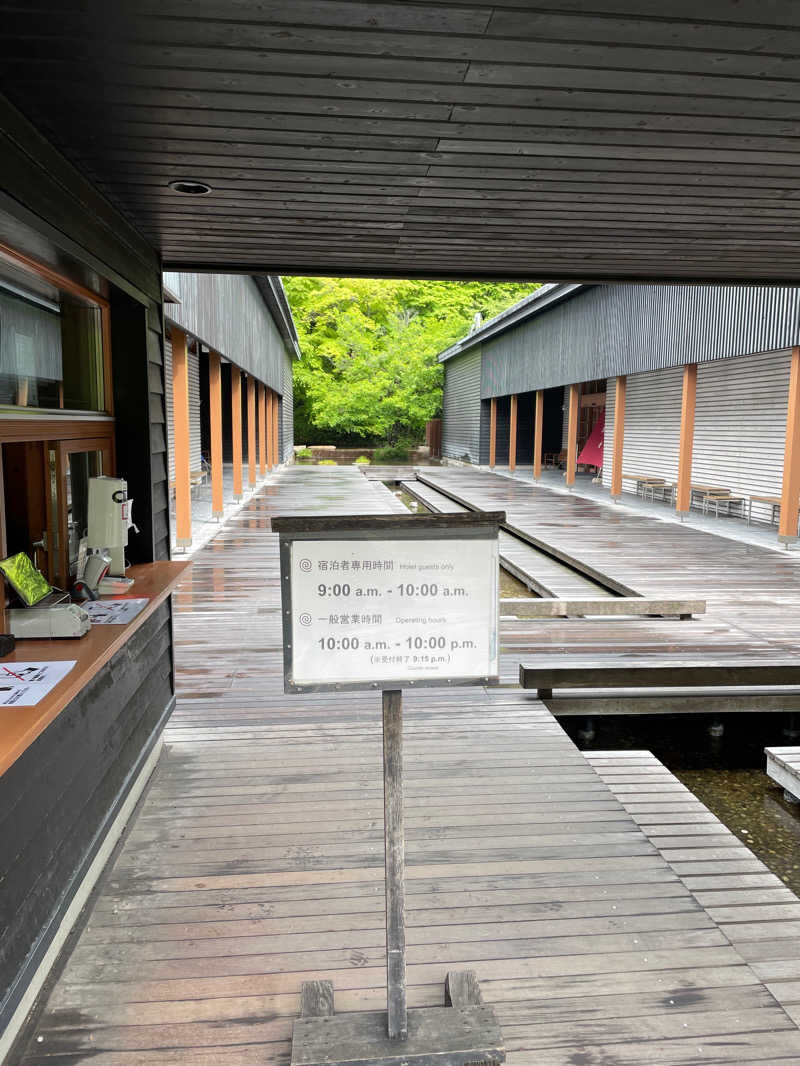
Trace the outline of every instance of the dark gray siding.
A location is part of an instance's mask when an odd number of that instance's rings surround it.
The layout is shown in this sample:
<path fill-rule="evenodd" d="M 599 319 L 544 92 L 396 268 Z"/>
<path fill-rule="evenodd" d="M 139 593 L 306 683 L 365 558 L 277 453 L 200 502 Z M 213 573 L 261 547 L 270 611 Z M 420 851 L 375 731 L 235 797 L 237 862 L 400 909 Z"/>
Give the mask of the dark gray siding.
<path fill-rule="evenodd" d="M 800 342 L 800 288 L 615 285 L 590 287 L 507 332 L 482 343 L 483 356 L 481 397 L 499 396 L 594 379 L 788 348 Z"/>
<path fill-rule="evenodd" d="M 106 831 L 154 743 L 173 701 L 170 605 L 164 603 L 144 625 L 0 778 L 0 926 L 5 931 L 0 952 L 0 1030 L 6 1029 Z M 4 240 L 97 289 L 108 278 L 110 291 L 117 467 L 127 480 L 139 532 L 131 534 L 127 554 L 133 563 L 168 558 L 169 549 L 160 267 L 157 254 L 110 204 L 0 98 L 3 171 L 0 204 Z"/>
<path fill-rule="evenodd" d="M 7 1021 L 94 855 L 123 801 L 129 785 L 156 740 L 172 704 L 171 611 L 169 601 L 161 606 L 43 733 L 0 778 L 0 881 L 0 923 L 4 931 L 0 953 L 0 986 L 4 994 L 0 1022 Z"/>
<path fill-rule="evenodd" d="M 165 397 L 166 392 L 163 362 L 163 335 L 148 327 L 147 337 L 148 369 L 150 384 L 150 468 L 152 503 L 152 533 L 153 541 L 152 560 L 170 559 L 169 502 L 167 451 L 167 417 Z M 117 438 L 118 457 L 120 435 L 118 430 Z M 126 467 L 128 474 L 130 488 L 130 467 Z M 119 408 L 117 408 L 117 422 L 119 428 Z M 151 561 L 144 557 L 134 561 Z"/>
<path fill-rule="evenodd" d="M 254 280 L 245 275 L 164 273 L 164 285 L 181 298 L 181 303 L 164 305 L 167 318 L 279 393 L 283 393 L 286 346 Z"/>
<path fill-rule="evenodd" d="M 445 457 L 468 460 L 474 463 L 480 462 L 481 378 L 481 350 L 479 346 L 460 356 L 456 357 L 444 364 L 445 380 L 444 384 L 442 453 Z"/>

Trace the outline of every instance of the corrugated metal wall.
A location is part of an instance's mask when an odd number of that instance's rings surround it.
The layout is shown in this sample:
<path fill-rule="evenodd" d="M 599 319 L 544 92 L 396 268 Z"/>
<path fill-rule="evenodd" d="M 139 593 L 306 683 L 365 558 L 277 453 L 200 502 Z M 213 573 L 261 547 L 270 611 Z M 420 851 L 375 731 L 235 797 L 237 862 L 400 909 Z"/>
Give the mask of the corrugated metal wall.
<path fill-rule="evenodd" d="M 181 299 L 181 304 L 164 304 L 165 316 L 212 348 L 279 393 L 284 390 L 284 363 L 287 348 L 254 280 L 244 275 L 164 273 L 164 284 Z"/>
<path fill-rule="evenodd" d="M 280 419 L 280 432 L 281 436 L 279 452 L 284 462 L 292 458 L 294 442 L 293 425 L 293 391 L 292 362 L 289 357 L 285 355 L 283 371 L 283 394 L 281 402 Z"/>
<path fill-rule="evenodd" d="M 615 285 L 594 287 L 579 291 L 575 296 L 482 345 L 483 356 L 481 397 L 499 396 L 627 373 L 632 373 L 787 348 L 800 342 L 800 289 L 768 287 Z M 453 360 L 466 358 L 470 352 Z"/>
<path fill-rule="evenodd" d="M 627 381 L 623 472 L 627 474 L 647 474 L 673 482 L 677 477 L 683 371 L 679 367 L 645 374 L 628 376 Z M 611 475 L 610 458 L 613 436 L 615 382 L 611 378 L 607 385 L 607 399 L 605 429 L 606 447 L 608 454 L 604 456 L 603 483 L 609 489 Z M 623 482 L 623 491 L 634 491 L 634 482 Z"/>
<path fill-rule="evenodd" d="M 742 495 L 780 495 L 788 399 L 790 352 L 784 351 L 699 364 L 698 373 L 692 476 L 694 482 L 716 485 Z M 674 369 L 628 377 L 623 462 L 623 472 L 652 474 L 673 481 L 677 476 L 682 380 L 682 369 Z M 606 415 L 606 447 L 611 448 L 614 417 L 614 381 L 609 379 Z M 754 504 L 752 517 L 762 520 L 770 519 L 771 507 Z M 603 474 L 604 486 L 610 487 L 610 461 L 606 461 Z M 624 483 L 624 491 L 633 491 L 633 483 Z"/>
<path fill-rule="evenodd" d="M 188 388 L 189 396 L 190 458 L 190 472 L 200 471 L 202 465 L 200 392 L 199 355 L 189 350 L 187 354 Z M 167 409 L 168 449 L 168 473 L 170 483 L 175 481 L 174 431 L 173 422 L 173 392 L 172 347 L 169 337 L 164 338 L 165 374 L 165 389 Z"/>
<path fill-rule="evenodd" d="M 445 375 L 443 407 L 442 453 L 445 457 L 468 460 L 474 463 L 480 462 L 481 437 L 481 350 L 479 346 L 462 356 L 457 357 L 445 363 Z"/>

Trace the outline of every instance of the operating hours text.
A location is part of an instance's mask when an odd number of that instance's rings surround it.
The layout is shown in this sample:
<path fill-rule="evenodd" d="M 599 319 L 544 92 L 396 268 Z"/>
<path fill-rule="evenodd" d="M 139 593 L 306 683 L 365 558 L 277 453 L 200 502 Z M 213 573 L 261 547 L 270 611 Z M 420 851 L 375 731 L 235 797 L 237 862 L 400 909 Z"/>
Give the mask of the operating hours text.
<path fill-rule="evenodd" d="M 450 639 L 440 635 L 420 635 L 407 637 L 403 643 L 411 650 L 441 650 L 446 649 L 450 651 L 476 648 L 475 642 L 467 639 Z M 332 636 L 318 638 L 317 643 L 322 651 L 389 650 L 391 645 L 385 641 L 371 640 L 363 641 L 354 636 L 337 638 Z M 394 646 L 399 647 L 402 645 L 398 642 Z"/>
<path fill-rule="evenodd" d="M 441 585 L 435 582 L 424 582 L 420 584 L 406 583 L 401 583 L 395 586 L 401 597 L 425 597 L 462 598 L 467 597 L 467 591 L 465 587 Z M 380 590 L 376 587 L 354 587 L 346 582 L 329 584 L 320 583 L 317 587 L 317 594 L 321 597 L 341 597 L 374 598 L 380 596 Z M 391 588 L 385 591 L 391 593 Z"/>

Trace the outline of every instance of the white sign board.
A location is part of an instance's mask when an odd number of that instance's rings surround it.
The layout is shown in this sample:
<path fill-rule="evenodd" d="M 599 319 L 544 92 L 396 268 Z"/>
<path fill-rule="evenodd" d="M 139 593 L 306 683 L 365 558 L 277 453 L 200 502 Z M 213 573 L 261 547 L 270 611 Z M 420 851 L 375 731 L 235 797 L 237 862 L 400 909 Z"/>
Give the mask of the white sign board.
<path fill-rule="evenodd" d="M 293 540 L 290 554 L 291 626 L 285 631 L 291 650 L 290 686 L 296 686 L 381 684 L 387 682 L 431 684 L 496 678 L 498 671 L 498 537 L 455 537 L 446 538 Z"/>

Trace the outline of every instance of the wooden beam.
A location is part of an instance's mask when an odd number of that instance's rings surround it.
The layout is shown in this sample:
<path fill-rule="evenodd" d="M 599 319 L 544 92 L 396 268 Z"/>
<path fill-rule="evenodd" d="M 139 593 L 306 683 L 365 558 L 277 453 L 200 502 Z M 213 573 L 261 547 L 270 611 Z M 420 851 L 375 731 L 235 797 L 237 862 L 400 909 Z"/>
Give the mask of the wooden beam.
<path fill-rule="evenodd" d="M 241 370 L 233 364 L 231 370 L 232 437 L 233 469 L 233 494 L 236 501 L 241 500 L 243 495 L 242 474 L 242 410 L 241 387 Z"/>
<path fill-rule="evenodd" d="M 800 347 L 795 346 L 792 351 L 791 361 L 783 473 L 779 529 L 779 540 L 787 544 L 798 539 L 798 507 L 800 499 Z"/>
<path fill-rule="evenodd" d="M 682 514 L 690 512 L 691 506 L 691 481 L 693 442 L 696 398 L 697 364 L 688 364 L 684 369 L 679 449 L 678 480 L 676 498 L 676 511 Z"/>
<path fill-rule="evenodd" d="M 533 449 L 533 477 L 538 480 L 541 476 L 542 452 L 543 408 L 543 390 L 536 391 L 535 406 L 534 434 Z"/>
<path fill-rule="evenodd" d="M 624 442 L 624 431 L 627 377 L 623 375 L 616 378 L 615 391 L 614 420 L 611 483 L 611 496 L 618 499 L 622 493 L 622 473 Z"/>
<path fill-rule="evenodd" d="M 497 397 L 492 397 L 490 403 L 490 429 L 489 452 L 489 464 L 492 469 L 496 465 L 496 445 L 497 423 Z"/>
<path fill-rule="evenodd" d="M 175 475 L 176 513 L 176 544 L 187 548 L 191 543 L 190 443 L 188 380 L 188 364 L 186 334 L 173 326 L 171 333 L 172 344 L 173 392 L 173 440 Z"/>
<path fill-rule="evenodd" d="M 519 665 L 519 685 L 525 689 L 603 689 L 706 687 L 735 686 L 800 686 L 800 663 L 786 657 L 781 659 L 756 661 L 752 660 L 731 661 L 715 663 L 655 660 L 649 663 L 617 663 L 611 664 L 596 662 L 586 665 L 544 667 Z"/>
<path fill-rule="evenodd" d="M 256 470 L 257 463 L 256 446 L 256 382 L 252 374 L 247 374 L 247 427 L 248 449 L 248 483 L 251 488 L 255 487 L 257 479 Z"/>
<path fill-rule="evenodd" d="M 209 375 L 210 450 L 212 497 L 212 515 L 220 519 L 224 513 L 223 478 L 222 428 L 222 406 L 220 354 L 211 350 L 208 357 Z"/>
<path fill-rule="evenodd" d="M 258 428 L 259 450 L 259 475 L 263 478 L 266 473 L 266 455 L 267 451 L 266 446 L 266 387 L 263 383 L 259 383 L 258 390 Z"/>
<path fill-rule="evenodd" d="M 572 486 L 575 481 L 577 451 L 578 423 L 580 400 L 580 384 L 570 384 L 569 389 L 568 434 L 566 469 L 566 486 Z"/>
<path fill-rule="evenodd" d="M 518 397 L 514 393 L 510 399 L 510 415 L 509 438 L 509 450 L 508 463 L 510 472 L 516 469 L 517 423 Z"/>

